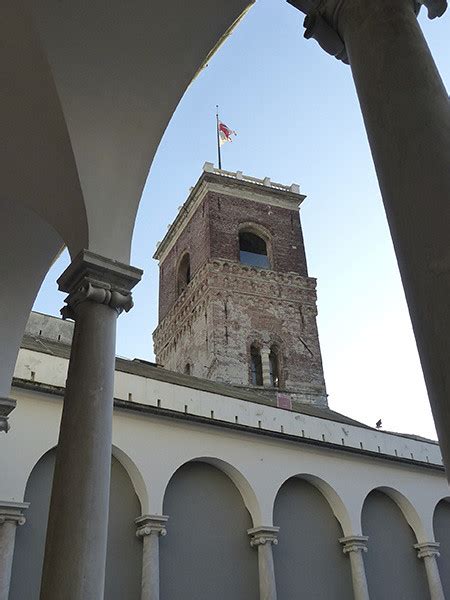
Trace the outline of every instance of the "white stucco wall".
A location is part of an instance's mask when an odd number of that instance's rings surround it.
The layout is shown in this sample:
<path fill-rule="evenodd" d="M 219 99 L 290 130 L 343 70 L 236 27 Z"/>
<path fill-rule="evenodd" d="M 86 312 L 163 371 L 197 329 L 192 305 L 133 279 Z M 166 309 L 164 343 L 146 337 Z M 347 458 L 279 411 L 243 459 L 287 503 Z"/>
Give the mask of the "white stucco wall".
<path fill-rule="evenodd" d="M 122 409 L 115 409 L 113 433 L 114 453 L 129 473 L 141 502 L 143 513 L 161 513 L 166 486 L 177 468 L 189 460 L 203 459 L 221 468 L 237 485 L 251 514 L 255 526 L 272 524 L 273 503 L 280 487 L 289 477 L 301 475 L 318 487 L 328 500 L 346 535 L 361 533 L 361 512 L 365 497 L 372 489 L 382 488 L 398 503 L 420 542 L 433 540 L 432 517 L 436 504 L 450 493 L 443 471 L 428 464 L 441 465 L 439 449 L 434 444 L 300 414 L 117 371 L 115 397 L 144 407 L 153 406 L 151 414 Z M 0 500 L 22 501 L 28 476 L 39 457 L 56 443 L 62 404 L 62 396 L 14 387 L 12 394 L 18 401 L 10 419 L 11 431 L 1 438 L 0 467 Z M 68 360 L 29 350 L 21 350 L 15 376 L 28 381 L 33 370 L 35 382 L 55 386 L 64 386 Z M 247 425 L 253 429 L 218 427 L 218 421 L 233 424 L 237 415 L 240 425 Z M 189 415 L 199 415 L 211 420 L 211 424 L 194 422 Z M 278 432 L 278 437 L 259 434 L 258 420 L 262 429 Z M 342 451 L 342 437 L 347 449 L 352 445 L 356 452 Z M 323 437 L 336 446 L 320 446 Z M 395 451 L 411 462 L 395 460 Z M 361 444 L 373 454 L 359 452 Z M 307 437 L 319 441 L 317 445 L 306 442 Z M 392 460 L 383 458 L 383 454 L 392 456 Z M 186 405 L 189 416 L 184 416 Z M 158 399 L 161 411 L 158 415 Z"/>

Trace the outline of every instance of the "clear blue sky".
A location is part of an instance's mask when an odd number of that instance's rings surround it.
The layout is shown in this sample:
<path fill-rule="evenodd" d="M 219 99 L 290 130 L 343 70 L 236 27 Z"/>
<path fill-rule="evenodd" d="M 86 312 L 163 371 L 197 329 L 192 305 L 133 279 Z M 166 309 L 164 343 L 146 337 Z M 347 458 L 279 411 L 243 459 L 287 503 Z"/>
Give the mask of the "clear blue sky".
<path fill-rule="evenodd" d="M 132 264 L 145 269 L 144 279 L 134 292 L 135 308 L 119 319 L 117 352 L 124 356 L 153 359 L 151 334 L 157 323 L 158 268 L 151 254 L 198 178 L 204 161 L 216 161 L 215 105 L 219 103 L 222 121 L 239 133 L 234 142 L 223 147 L 223 168 L 289 184 L 296 181 L 307 196 L 301 211 L 310 275 L 318 278 L 319 315 L 318 322 L 330 407 L 372 425 L 381 417 L 385 428 L 435 437 L 435 433 L 409 318 L 371 157 L 349 67 L 326 55 L 313 40 L 303 40 L 302 15 L 282 0 L 259 0 L 250 12 L 186 92 L 165 133 L 154 162 L 143 195 L 134 234 Z M 450 9 L 442 19 L 429 22 L 422 10 L 420 21 L 447 88 L 450 80 Z M 66 252 L 47 275 L 34 309 L 57 315 L 65 297 L 56 290 L 56 279 L 70 261 Z"/>

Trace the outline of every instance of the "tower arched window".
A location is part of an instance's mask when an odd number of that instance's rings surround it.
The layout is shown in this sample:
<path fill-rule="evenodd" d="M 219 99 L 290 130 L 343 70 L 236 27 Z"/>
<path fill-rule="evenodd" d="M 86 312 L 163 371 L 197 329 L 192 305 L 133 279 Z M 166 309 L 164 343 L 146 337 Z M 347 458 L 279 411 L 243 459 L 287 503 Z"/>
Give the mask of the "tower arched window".
<path fill-rule="evenodd" d="M 256 345 L 252 345 L 250 349 L 250 363 L 251 383 L 252 385 L 261 386 L 263 385 L 263 380 L 262 365 L 261 354 L 260 350 Z"/>
<path fill-rule="evenodd" d="M 240 262 L 244 264 L 250 265 L 262 268 L 270 268 L 270 263 L 268 255 L 267 244 L 265 240 L 262 237 L 251 231 L 244 230 L 239 233 L 239 242 Z"/>
<path fill-rule="evenodd" d="M 269 363 L 270 383 L 272 387 L 280 387 L 280 374 L 279 353 L 278 349 L 275 345 L 270 348 L 269 359 Z"/>
<path fill-rule="evenodd" d="M 186 253 L 181 260 L 179 264 L 177 278 L 177 284 L 178 294 L 180 294 L 186 287 L 189 283 L 191 279 L 190 258 L 189 253 Z"/>

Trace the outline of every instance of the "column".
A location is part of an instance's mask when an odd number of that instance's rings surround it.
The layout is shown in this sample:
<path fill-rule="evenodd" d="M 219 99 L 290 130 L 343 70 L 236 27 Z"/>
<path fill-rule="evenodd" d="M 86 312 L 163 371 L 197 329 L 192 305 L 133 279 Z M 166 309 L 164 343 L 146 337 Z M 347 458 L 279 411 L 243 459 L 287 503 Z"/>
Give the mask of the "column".
<path fill-rule="evenodd" d="M 277 596 L 272 547 L 272 545 L 277 545 L 278 541 L 277 536 L 279 531 L 279 527 L 260 526 L 255 528 L 249 529 L 247 532 L 250 537 L 250 543 L 252 547 L 256 547 L 258 551 L 259 585 L 260 591 L 260 600 L 276 600 Z"/>
<path fill-rule="evenodd" d="M 24 524 L 26 520 L 22 512 L 29 506 L 30 503 L 0 502 L 0 600 L 8 600 L 15 542 L 16 526 Z"/>
<path fill-rule="evenodd" d="M 103 598 L 106 555 L 111 459 L 113 398 L 115 355 L 116 318 L 121 312 L 132 307 L 131 289 L 139 281 L 142 271 L 84 250 L 74 260 L 58 280 L 59 289 L 68 293 L 65 301 L 67 305 L 62 311 L 63 317 L 74 319 L 75 324 L 57 452 L 49 515 L 40 600 L 99 600 Z"/>
<path fill-rule="evenodd" d="M 261 350 L 261 359 L 262 367 L 263 385 L 266 387 L 271 387 L 272 383 L 271 384 L 270 367 L 270 357 L 269 359 L 270 352 L 270 348 L 263 347 Z"/>
<path fill-rule="evenodd" d="M 349 536 L 338 539 L 343 546 L 343 553 L 349 556 L 351 565 L 352 580 L 354 595 L 354 600 L 369 600 L 368 588 L 363 557 L 363 553 L 367 551 L 367 546 L 368 536 Z"/>
<path fill-rule="evenodd" d="M 303 11 L 308 12 L 306 36 L 315 38 L 323 48 L 350 64 L 364 120 L 396 254 L 445 463 L 450 470 L 450 409 L 448 393 L 450 386 L 450 312 L 447 305 L 450 292 L 450 254 L 448 246 L 448 233 L 450 226 L 450 102 L 445 88 L 416 18 L 419 3 L 412 0 L 325 0 L 319 4 L 316 0 L 288 0 Z M 446 0 L 423 0 L 431 18 L 442 15 L 448 6 Z"/>
<path fill-rule="evenodd" d="M 423 543 L 418 543 L 413 546 L 417 551 L 418 558 L 424 560 L 431 600 L 445 600 L 445 596 L 443 590 L 437 563 L 437 559 L 440 555 L 439 550 L 440 543 L 436 542 L 427 542 Z"/>
<path fill-rule="evenodd" d="M 16 400 L 10 398 L 0 397 L 0 432 L 4 431 L 5 432 L 9 432 L 9 426 L 8 419 L 9 415 L 16 406 Z"/>
<path fill-rule="evenodd" d="M 137 538 L 142 538 L 143 544 L 142 583 L 141 600 L 159 600 L 160 590 L 159 559 L 159 537 L 167 535 L 166 524 L 169 517 L 161 515 L 145 515 L 136 519 L 135 522 L 137 527 L 136 534 Z"/>

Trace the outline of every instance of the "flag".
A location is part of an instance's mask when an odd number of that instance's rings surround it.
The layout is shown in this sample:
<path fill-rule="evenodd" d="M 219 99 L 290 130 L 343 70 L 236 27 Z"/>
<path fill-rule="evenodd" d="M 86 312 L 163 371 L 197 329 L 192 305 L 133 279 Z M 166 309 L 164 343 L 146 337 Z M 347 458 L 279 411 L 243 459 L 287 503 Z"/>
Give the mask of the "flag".
<path fill-rule="evenodd" d="M 231 136 L 234 135 L 236 136 L 238 134 L 233 130 L 232 130 L 223 123 L 219 121 L 218 124 L 218 130 L 220 146 L 227 142 L 232 142 L 232 140 Z"/>

